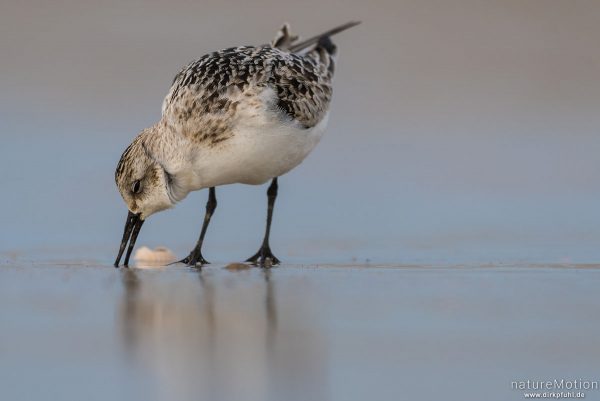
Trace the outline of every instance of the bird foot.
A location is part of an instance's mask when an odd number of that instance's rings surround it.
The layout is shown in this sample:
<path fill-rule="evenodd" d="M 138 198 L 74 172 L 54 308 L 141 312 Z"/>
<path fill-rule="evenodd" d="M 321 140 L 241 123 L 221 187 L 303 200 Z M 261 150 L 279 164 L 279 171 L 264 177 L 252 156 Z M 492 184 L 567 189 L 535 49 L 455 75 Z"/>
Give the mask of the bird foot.
<path fill-rule="evenodd" d="M 206 264 L 210 264 L 202 255 L 201 253 L 195 254 L 192 252 L 188 256 L 176 263 L 182 263 L 188 266 L 193 267 L 201 267 Z"/>
<path fill-rule="evenodd" d="M 275 265 L 280 264 L 280 260 L 274 256 L 269 246 L 262 246 L 256 254 L 246 260 L 246 262 L 250 262 L 252 264 L 256 266 L 257 265 L 264 268 L 269 268 Z"/>

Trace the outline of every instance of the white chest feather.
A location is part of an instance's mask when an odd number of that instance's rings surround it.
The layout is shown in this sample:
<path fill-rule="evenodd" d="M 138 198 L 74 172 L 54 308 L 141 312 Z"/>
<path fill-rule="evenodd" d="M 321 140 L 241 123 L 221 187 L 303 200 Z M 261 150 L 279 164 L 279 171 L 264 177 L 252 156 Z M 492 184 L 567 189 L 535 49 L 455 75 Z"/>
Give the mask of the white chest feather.
<path fill-rule="evenodd" d="M 291 121 L 284 121 L 270 108 L 274 94 L 270 91 L 265 91 L 260 102 L 250 102 L 238 108 L 238 117 L 233 129 L 234 135 L 228 140 L 213 148 L 198 149 L 198 154 L 194 161 L 195 189 L 237 183 L 257 185 L 284 174 L 300 164 L 315 147 L 323 135 L 328 119 L 327 114 L 315 127 L 305 128 Z"/>

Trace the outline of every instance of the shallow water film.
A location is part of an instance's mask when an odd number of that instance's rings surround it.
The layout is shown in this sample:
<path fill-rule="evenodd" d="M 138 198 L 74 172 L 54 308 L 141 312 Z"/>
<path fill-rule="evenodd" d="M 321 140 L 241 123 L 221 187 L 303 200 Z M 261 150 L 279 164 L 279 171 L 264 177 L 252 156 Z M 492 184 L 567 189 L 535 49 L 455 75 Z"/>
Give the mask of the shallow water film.
<path fill-rule="evenodd" d="M 541 378 L 586 378 L 598 371 L 600 327 L 597 289 L 600 284 L 600 269 L 596 266 L 329 266 L 285 266 L 269 269 L 211 266 L 198 271 L 179 267 L 159 269 L 116 269 L 106 266 L 57 265 L 3 266 L 0 270 L 0 386 L 3 400 L 57 399 L 62 400 L 256 400 L 475 399 L 498 400 L 521 399 L 523 391 L 511 389 L 511 381 Z M 600 393 L 589 391 L 587 399 L 595 399 Z"/>

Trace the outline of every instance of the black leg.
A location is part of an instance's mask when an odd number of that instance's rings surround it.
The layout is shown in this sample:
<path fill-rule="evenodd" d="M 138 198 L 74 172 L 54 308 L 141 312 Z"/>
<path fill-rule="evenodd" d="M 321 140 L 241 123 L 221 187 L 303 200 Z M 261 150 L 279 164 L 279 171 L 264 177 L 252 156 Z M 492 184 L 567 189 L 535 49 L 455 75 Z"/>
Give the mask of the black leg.
<path fill-rule="evenodd" d="M 274 204 L 277 196 L 278 188 L 277 177 L 274 177 L 267 191 L 268 201 L 268 206 L 266 228 L 265 235 L 261 247 L 257 253 L 248 259 L 246 261 L 262 267 L 268 267 L 279 264 L 280 260 L 273 255 L 269 243 L 269 238 Z"/>
<path fill-rule="evenodd" d="M 215 188 L 211 187 L 209 190 L 209 195 L 208 200 L 206 206 L 206 211 L 201 231 L 200 236 L 196 245 L 187 257 L 180 261 L 181 262 L 193 267 L 198 265 L 202 265 L 210 263 L 202 256 L 201 250 L 204 238 L 213 213 L 216 209 L 217 203 L 215 192 Z"/>

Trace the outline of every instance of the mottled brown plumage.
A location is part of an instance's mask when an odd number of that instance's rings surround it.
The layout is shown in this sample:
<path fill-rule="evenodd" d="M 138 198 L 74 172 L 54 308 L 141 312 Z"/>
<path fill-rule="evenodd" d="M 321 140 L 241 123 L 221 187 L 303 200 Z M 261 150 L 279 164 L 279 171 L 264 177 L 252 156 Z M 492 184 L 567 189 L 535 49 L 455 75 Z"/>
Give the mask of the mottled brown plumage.
<path fill-rule="evenodd" d="M 283 119 L 290 119 L 307 128 L 313 127 L 321 121 L 327 110 L 332 94 L 331 84 L 335 51 L 330 52 L 319 46 L 304 55 L 287 53 L 270 45 L 257 47 L 237 47 L 211 53 L 189 64 L 178 73 L 163 104 L 163 118 L 174 126 L 181 126 L 185 135 L 196 141 L 214 145 L 230 137 L 237 109 L 242 104 L 247 107 L 258 109 L 265 105 L 258 102 L 259 94 L 267 88 L 272 88 L 276 96 L 268 106 Z"/>

